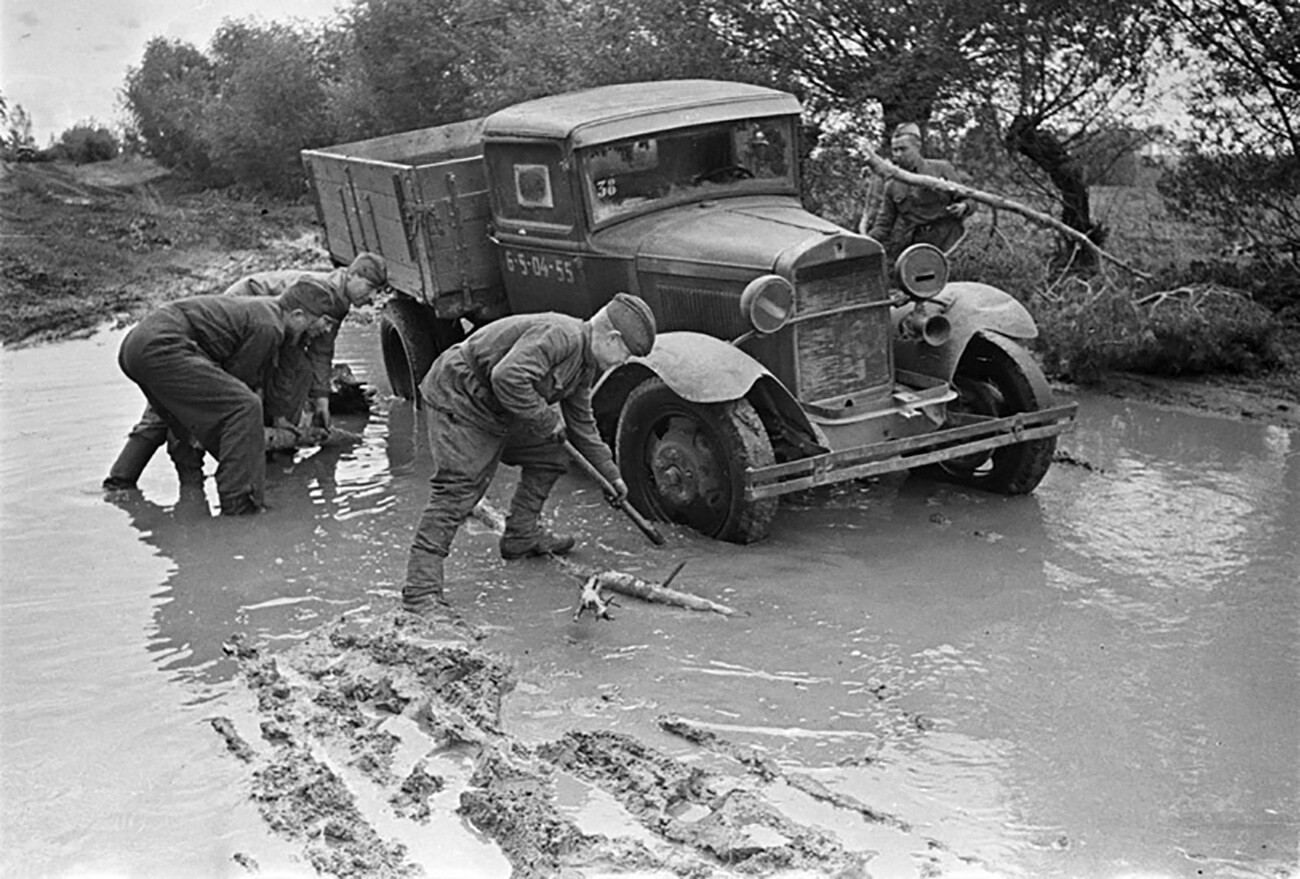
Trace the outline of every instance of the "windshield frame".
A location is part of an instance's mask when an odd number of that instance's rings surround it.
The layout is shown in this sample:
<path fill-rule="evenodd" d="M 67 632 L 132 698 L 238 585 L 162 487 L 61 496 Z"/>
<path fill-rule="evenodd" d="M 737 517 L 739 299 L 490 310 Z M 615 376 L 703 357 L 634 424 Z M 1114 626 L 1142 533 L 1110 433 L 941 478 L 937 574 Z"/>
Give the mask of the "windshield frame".
<path fill-rule="evenodd" d="M 593 230 L 677 205 L 735 197 L 769 194 L 798 196 L 797 115 L 775 114 L 714 121 L 587 145 L 573 151 L 584 204 Z M 641 185 L 649 194 L 628 195 Z M 745 169 L 728 172 L 722 169 L 738 167 Z"/>

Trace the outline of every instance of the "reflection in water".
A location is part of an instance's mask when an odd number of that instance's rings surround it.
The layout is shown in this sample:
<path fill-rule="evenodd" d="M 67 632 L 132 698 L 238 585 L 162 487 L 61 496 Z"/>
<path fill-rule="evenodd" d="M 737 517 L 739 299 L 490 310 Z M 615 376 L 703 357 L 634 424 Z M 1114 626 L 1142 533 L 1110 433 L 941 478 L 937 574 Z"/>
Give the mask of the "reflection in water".
<path fill-rule="evenodd" d="M 377 456 L 344 447 L 330 447 L 272 456 L 268 466 L 268 511 L 252 518 L 212 517 L 208 498 L 184 493 L 172 508 L 153 503 L 139 491 L 109 493 L 108 500 L 123 510 L 143 541 L 174 564 L 160 590 L 154 593 L 156 629 L 147 648 L 164 671 L 209 684 L 227 680 L 235 670 L 220 645 L 237 631 L 259 640 L 292 641 L 325 620 L 366 605 L 377 596 L 372 584 L 383 582 L 392 562 L 386 551 L 376 551 L 390 526 L 384 515 L 396 505 L 389 472 Z M 340 426 L 353 431 L 361 426 L 339 417 Z"/>

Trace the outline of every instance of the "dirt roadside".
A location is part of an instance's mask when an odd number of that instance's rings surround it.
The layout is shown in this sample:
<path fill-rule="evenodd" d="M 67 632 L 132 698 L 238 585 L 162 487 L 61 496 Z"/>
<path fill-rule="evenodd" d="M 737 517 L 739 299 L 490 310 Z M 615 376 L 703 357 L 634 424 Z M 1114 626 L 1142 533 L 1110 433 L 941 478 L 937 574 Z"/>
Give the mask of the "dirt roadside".
<path fill-rule="evenodd" d="M 682 742 L 688 761 L 623 735 L 572 731 L 538 746 L 525 746 L 502 727 L 500 709 L 514 682 L 510 660 L 481 651 L 477 632 L 463 624 L 387 614 L 366 622 L 344 618 L 321 627 L 292 649 L 272 655 L 234 637 L 227 646 L 256 702 L 257 735 L 243 734 L 232 718 L 211 718 L 213 731 L 248 768 L 253 798 L 272 832 L 297 844 L 305 861 L 323 875 L 346 877 L 421 876 L 406 845 L 382 831 L 395 817 L 415 834 L 429 823 L 434 795 L 454 791 L 459 815 L 496 842 L 518 876 L 582 876 L 623 872 L 660 876 L 870 875 L 870 855 L 846 850 L 832 837 L 775 809 L 762 794 L 773 785 L 788 785 L 834 809 L 909 835 L 913 829 L 880 808 L 828 790 L 814 779 L 779 767 L 759 753 L 667 716 L 659 727 Z M 92 331 L 108 320 L 130 322 L 161 301 L 220 290 L 242 274 L 276 268 L 326 268 L 329 258 L 319 243 L 313 206 L 248 201 L 193 189 L 147 162 L 122 161 L 82 167 L 36 164 L 0 166 L 0 341 L 7 345 L 31 345 Z M 1300 382 L 1293 376 L 1189 382 L 1114 375 L 1103 390 L 1164 405 L 1277 424 L 1300 426 Z M 585 832 L 556 805 L 557 778 L 576 778 L 615 799 L 643 832 L 614 838 Z M 923 876 L 960 872 L 971 860 L 917 834 Z M 468 778 L 455 778 L 438 759 L 447 753 L 469 757 L 475 768 Z M 258 870 L 251 853 L 235 857 L 251 874 Z M 379 804 L 360 791 L 381 791 Z"/>

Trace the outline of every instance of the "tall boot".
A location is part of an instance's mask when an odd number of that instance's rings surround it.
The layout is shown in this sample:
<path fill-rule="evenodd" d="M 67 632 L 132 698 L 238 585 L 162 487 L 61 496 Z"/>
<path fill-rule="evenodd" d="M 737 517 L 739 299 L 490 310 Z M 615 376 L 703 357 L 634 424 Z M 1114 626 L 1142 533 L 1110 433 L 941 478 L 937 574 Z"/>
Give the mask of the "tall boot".
<path fill-rule="evenodd" d="M 433 611 L 447 607 L 443 593 L 445 555 L 413 547 L 408 558 L 406 580 L 402 590 L 402 606 L 404 610 L 421 615 L 426 615 Z"/>
<path fill-rule="evenodd" d="M 135 488 L 138 479 L 161 444 L 155 437 L 130 435 L 119 455 L 110 469 L 110 473 L 103 482 L 104 489 L 124 489 Z"/>
<path fill-rule="evenodd" d="M 573 536 L 553 534 L 542 527 L 539 520 L 542 509 L 551 489 L 563 471 L 556 469 L 526 467 L 522 471 L 514 493 L 499 546 L 501 557 L 508 560 L 549 554 L 564 555 L 576 545 Z"/>
<path fill-rule="evenodd" d="M 180 439 L 173 434 L 168 437 L 168 452 L 176 469 L 180 484 L 184 486 L 202 486 L 204 481 L 203 462 L 205 453 L 203 449 L 191 441 Z"/>

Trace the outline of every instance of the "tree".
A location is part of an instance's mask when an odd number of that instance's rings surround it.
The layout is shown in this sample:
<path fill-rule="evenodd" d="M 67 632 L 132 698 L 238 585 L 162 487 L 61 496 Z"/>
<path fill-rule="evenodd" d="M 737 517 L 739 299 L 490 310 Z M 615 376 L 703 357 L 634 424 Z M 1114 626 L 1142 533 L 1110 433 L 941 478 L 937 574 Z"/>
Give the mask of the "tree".
<path fill-rule="evenodd" d="M 217 88 L 212 63 L 196 48 L 188 43 L 155 37 L 147 43 L 140 68 L 128 68 L 123 96 L 125 106 L 132 120 L 133 135 L 144 147 L 146 152 L 167 167 L 183 169 L 204 176 L 213 171 L 208 144 L 203 140 L 201 132 L 203 119 Z"/>
<path fill-rule="evenodd" d="M 21 104 L 14 104 L 12 108 L 6 108 L 0 118 L 3 122 L 3 137 L 0 137 L 0 142 L 5 158 L 13 159 L 35 151 L 36 146 L 33 134 L 31 117 Z"/>
<path fill-rule="evenodd" d="M 1204 55 L 1205 63 L 1193 68 L 1194 82 L 1189 110 L 1197 127 L 1181 166 L 1162 183 L 1162 189 L 1186 215 L 1217 225 L 1250 263 L 1266 270 L 1244 273 L 1270 297 L 1300 301 L 1300 13 L 1291 0 L 1162 0 L 1162 8 L 1176 25 L 1170 49 L 1180 51 L 1179 40 Z"/>
<path fill-rule="evenodd" d="M 263 24 L 226 20 L 213 37 L 210 48 L 212 76 L 217 88 L 200 125 L 201 138 L 209 145 L 213 162 L 235 179 L 284 196 L 302 192 L 303 176 L 299 155 L 303 148 L 332 142 L 334 131 L 316 57 L 316 38 L 311 32 L 280 23 Z"/>
<path fill-rule="evenodd" d="M 1092 221 L 1084 160 L 1088 139 L 1100 131 L 1113 130 L 1140 102 L 1153 72 L 1152 50 L 1160 33 L 1160 20 L 1142 0 L 1001 0 L 986 6 L 980 62 L 990 86 L 988 93 L 1005 125 L 1003 137 L 1007 150 L 1032 162 L 1049 179 L 1061 203 L 1061 221 L 1099 245 L 1105 242 L 1106 230 Z M 1092 265 L 1095 258 L 1091 249 L 1075 250 L 1077 264 Z"/>
<path fill-rule="evenodd" d="M 470 69 L 476 111 L 484 112 L 537 96 L 614 83 L 687 78 L 709 78 L 770 81 L 769 73 L 746 63 L 741 53 L 716 32 L 709 4 L 680 0 L 540 0 L 535 3 L 518 3 L 492 21 L 493 30 L 481 30 L 472 39 L 474 64 Z"/>
<path fill-rule="evenodd" d="M 344 14 L 341 30 L 332 36 L 333 83 L 347 83 L 344 127 L 373 135 L 432 126 L 466 118 L 469 93 L 462 62 L 466 51 L 462 48 L 467 22 L 484 16 L 491 18 L 493 5 L 473 6 L 454 0 L 357 0 Z"/>
<path fill-rule="evenodd" d="M 866 105 L 880 108 L 885 133 L 902 121 L 927 122 L 938 105 L 960 93 L 975 74 L 972 38 L 979 29 L 978 3 L 943 0 L 773 0 L 755 3 L 744 0 L 720 0 L 715 13 L 722 34 L 756 66 L 771 69 L 777 79 L 794 83 L 815 115 L 844 110 L 861 112 Z"/>
<path fill-rule="evenodd" d="M 978 111 L 999 128 L 1004 148 L 1029 160 L 1046 175 L 1062 204 L 1062 219 L 1070 227 L 1102 238 L 1091 221 L 1086 182 L 1072 151 L 1096 120 L 1115 114 L 1118 102 L 1141 94 L 1150 65 L 1149 48 L 1156 34 L 1142 0 L 894 0 L 721 0 L 721 30 L 736 44 L 798 84 L 815 116 L 847 111 L 861 116 L 878 109 L 882 121 L 881 144 L 899 121 L 919 122 L 923 127 L 943 111 L 961 106 L 967 126 Z"/>

